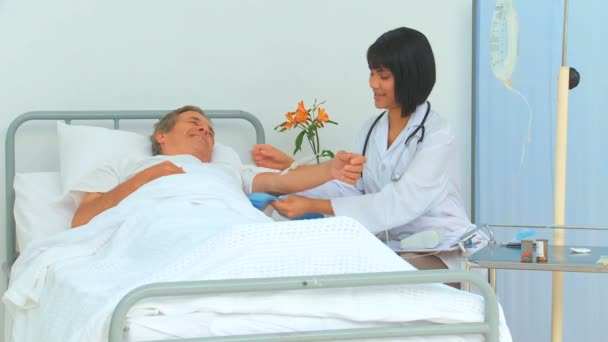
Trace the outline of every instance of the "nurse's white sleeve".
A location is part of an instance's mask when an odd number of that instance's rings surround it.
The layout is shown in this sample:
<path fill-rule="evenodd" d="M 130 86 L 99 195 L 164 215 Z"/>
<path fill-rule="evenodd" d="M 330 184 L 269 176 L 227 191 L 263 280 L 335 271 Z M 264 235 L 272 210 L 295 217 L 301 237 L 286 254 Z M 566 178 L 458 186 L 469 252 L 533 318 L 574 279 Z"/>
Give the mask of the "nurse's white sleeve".
<path fill-rule="evenodd" d="M 330 200 L 335 216 L 348 216 L 357 220 L 373 233 L 378 232 L 408 224 L 426 212 L 448 193 L 449 177 L 448 167 L 451 154 L 456 152 L 453 136 L 444 132 L 439 132 L 425 139 L 403 176 L 396 182 L 391 182 L 385 185 L 380 192 L 367 194 L 360 196 L 337 198 Z"/>
<path fill-rule="evenodd" d="M 337 197 L 355 196 L 360 195 L 363 193 L 354 186 L 348 184 L 338 180 L 333 180 L 328 182 L 314 188 L 304 191 L 298 193 L 296 194 L 312 198 L 322 199 L 339 198 Z"/>

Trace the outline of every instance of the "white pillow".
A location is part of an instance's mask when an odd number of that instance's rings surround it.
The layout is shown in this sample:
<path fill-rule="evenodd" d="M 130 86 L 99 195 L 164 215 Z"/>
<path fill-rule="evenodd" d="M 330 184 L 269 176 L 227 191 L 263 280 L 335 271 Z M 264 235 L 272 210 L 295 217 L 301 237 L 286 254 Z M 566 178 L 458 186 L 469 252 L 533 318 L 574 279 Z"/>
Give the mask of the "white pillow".
<path fill-rule="evenodd" d="M 237 152 L 231 147 L 225 145 L 215 141 L 211 161 L 213 163 L 222 163 L 231 165 L 239 167 L 243 165 L 241 160 Z"/>
<path fill-rule="evenodd" d="M 60 174 L 56 172 L 37 172 L 33 173 L 17 173 L 14 180 L 15 198 L 14 210 L 16 225 L 16 235 L 19 250 L 23 250 L 32 240 L 43 238 L 70 229 L 72 218 L 75 210 L 75 206 L 71 198 L 63 194 L 60 185 Z"/>
<path fill-rule="evenodd" d="M 65 194 L 84 177 L 96 169 L 118 159 L 127 158 L 141 159 L 152 156 L 150 140 L 145 136 L 136 133 L 91 126 L 80 126 L 68 125 L 58 120 L 57 129 L 58 134 L 61 180 L 62 189 Z"/>
<path fill-rule="evenodd" d="M 148 136 L 131 132 L 108 129 L 103 127 L 68 125 L 59 121 L 57 127 L 59 142 L 59 150 L 61 177 L 61 186 L 63 193 L 67 193 L 75 185 L 79 183 L 83 178 L 96 169 L 109 163 L 113 160 L 126 158 L 141 159 L 152 156 L 151 143 Z M 212 156 L 212 163 L 224 163 L 236 166 L 242 166 L 240 158 L 234 149 L 220 143 L 216 142 Z"/>

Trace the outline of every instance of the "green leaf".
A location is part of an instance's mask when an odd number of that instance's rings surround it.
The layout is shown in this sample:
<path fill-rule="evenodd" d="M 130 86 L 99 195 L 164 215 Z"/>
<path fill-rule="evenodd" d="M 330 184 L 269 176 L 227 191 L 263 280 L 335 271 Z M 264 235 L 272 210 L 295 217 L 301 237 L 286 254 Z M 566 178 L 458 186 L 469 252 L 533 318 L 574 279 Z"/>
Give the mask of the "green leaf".
<path fill-rule="evenodd" d="M 331 120 L 327 120 L 326 123 L 330 123 L 336 125 L 338 125 L 338 123 Z"/>
<path fill-rule="evenodd" d="M 322 157 L 327 157 L 334 158 L 335 156 L 333 152 L 329 150 L 323 150 L 321 154 Z"/>
<path fill-rule="evenodd" d="M 295 143 L 295 148 L 293 153 L 294 155 L 299 151 L 301 150 L 301 147 L 306 130 L 302 130 L 298 135 L 296 138 Z"/>
<path fill-rule="evenodd" d="M 314 137 L 316 130 L 316 123 L 315 123 L 311 125 L 307 128 L 307 132 L 309 139 L 311 136 Z"/>

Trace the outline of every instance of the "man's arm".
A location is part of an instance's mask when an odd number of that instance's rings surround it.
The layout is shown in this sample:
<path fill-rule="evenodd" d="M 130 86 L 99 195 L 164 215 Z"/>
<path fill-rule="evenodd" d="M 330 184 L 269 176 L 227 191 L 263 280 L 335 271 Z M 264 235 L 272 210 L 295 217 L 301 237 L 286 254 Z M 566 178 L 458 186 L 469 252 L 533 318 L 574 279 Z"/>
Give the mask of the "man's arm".
<path fill-rule="evenodd" d="M 160 177 L 175 174 L 184 173 L 184 170 L 169 161 L 165 161 L 145 169 L 128 180 L 119 185 L 110 191 L 105 193 L 93 192 L 86 194 L 77 209 L 72 220 L 71 224 L 73 228 L 86 224 L 97 215 L 117 205 L 123 200 L 142 186 L 151 181 Z"/>
<path fill-rule="evenodd" d="M 255 176 L 252 188 L 253 192 L 264 192 L 279 195 L 302 191 L 312 188 L 327 182 L 333 179 L 337 179 L 349 184 L 354 184 L 360 177 L 366 158 L 361 155 L 339 151 L 332 160 L 316 165 L 304 165 L 290 171 L 286 174 L 282 175 L 278 173 L 261 173 Z"/>

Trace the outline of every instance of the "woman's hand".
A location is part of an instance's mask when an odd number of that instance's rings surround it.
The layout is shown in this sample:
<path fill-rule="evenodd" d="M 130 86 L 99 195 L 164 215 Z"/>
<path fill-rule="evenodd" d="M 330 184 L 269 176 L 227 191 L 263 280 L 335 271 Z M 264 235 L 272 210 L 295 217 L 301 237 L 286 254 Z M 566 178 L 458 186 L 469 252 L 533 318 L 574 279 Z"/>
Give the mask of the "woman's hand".
<path fill-rule="evenodd" d="M 361 172 L 363 171 L 363 167 L 366 162 L 366 158 L 360 154 L 350 153 L 343 151 L 339 151 L 331 161 L 331 176 L 335 179 L 339 180 L 351 185 L 354 185 L 361 176 Z"/>
<path fill-rule="evenodd" d="M 256 166 L 257 166 L 275 169 L 279 170 L 283 170 L 289 167 L 293 162 L 295 160 L 285 153 L 281 151 L 270 145 L 264 144 L 256 144 L 251 152 L 251 156 Z"/>
<path fill-rule="evenodd" d="M 310 198 L 303 196 L 295 195 L 291 195 L 282 200 L 278 201 L 272 201 L 271 204 L 275 209 L 286 217 L 290 219 L 304 215 L 312 212 L 311 207 L 314 200 Z"/>
<path fill-rule="evenodd" d="M 271 204 L 275 209 L 286 217 L 292 219 L 306 214 L 315 213 L 330 215 L 334 215 L 333 208 L 330 200 L 324 199 L 315 199 L 298 195 L 292 195 L 278 201 L 272 201 Z"/>

